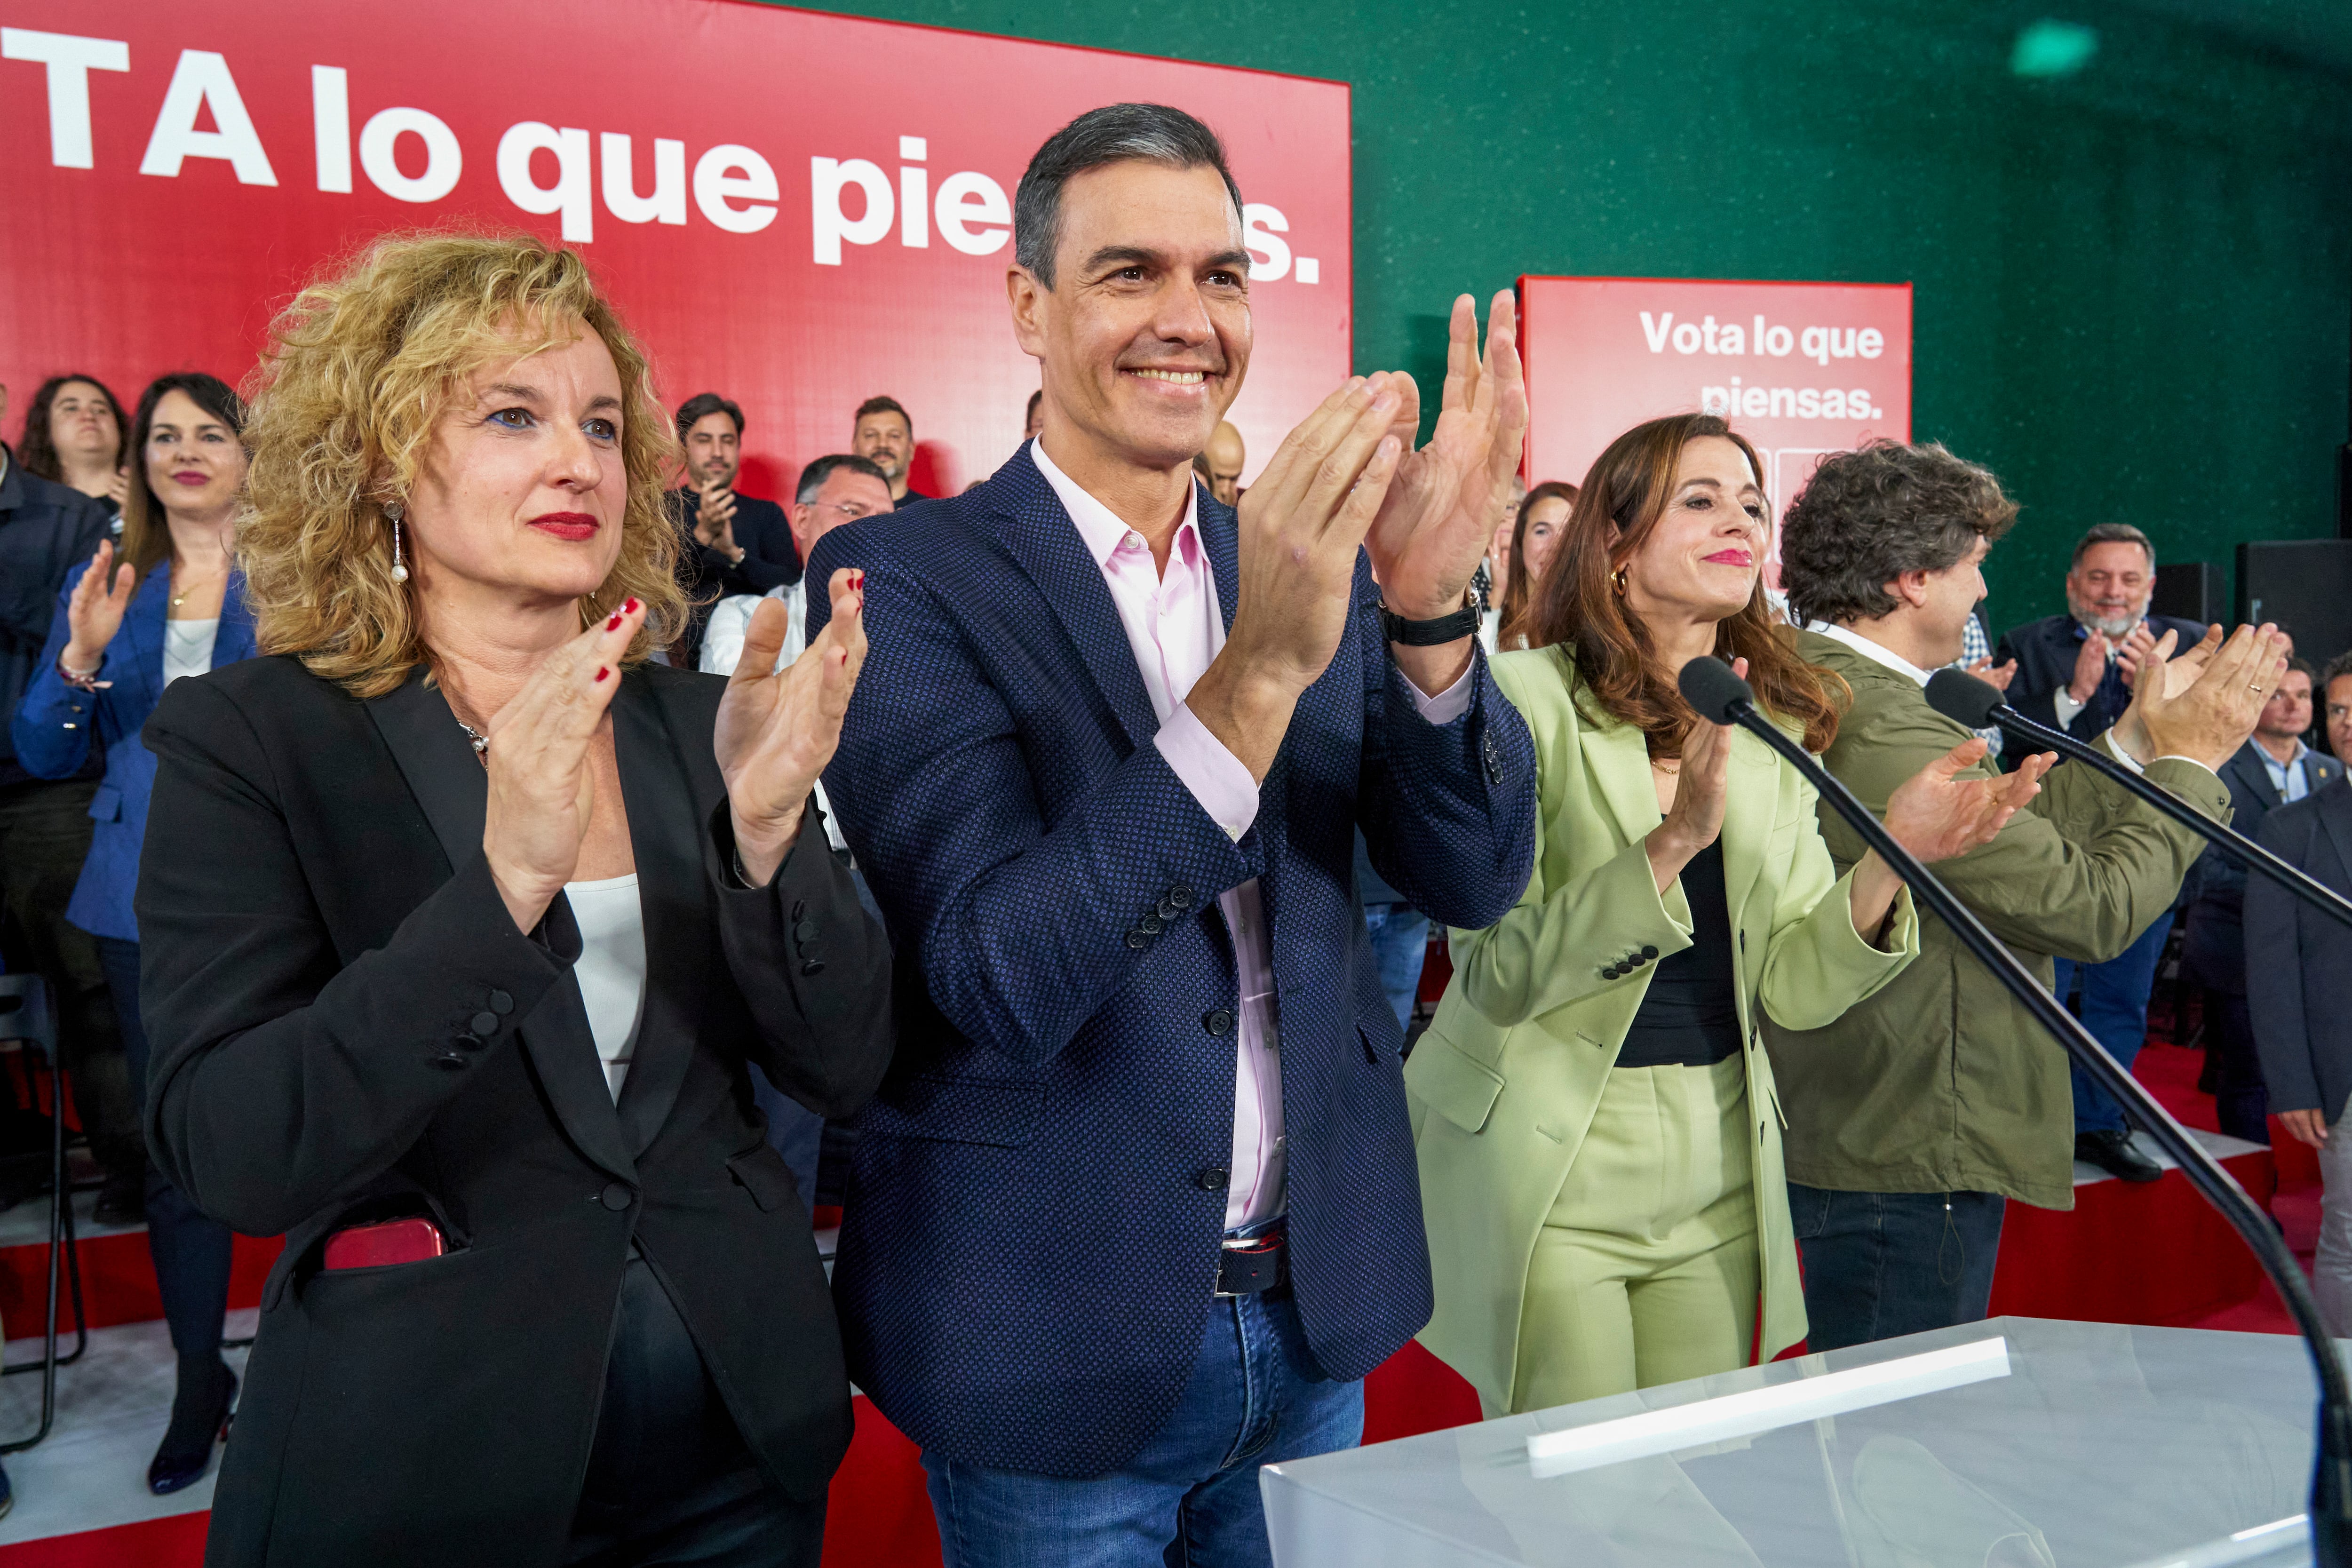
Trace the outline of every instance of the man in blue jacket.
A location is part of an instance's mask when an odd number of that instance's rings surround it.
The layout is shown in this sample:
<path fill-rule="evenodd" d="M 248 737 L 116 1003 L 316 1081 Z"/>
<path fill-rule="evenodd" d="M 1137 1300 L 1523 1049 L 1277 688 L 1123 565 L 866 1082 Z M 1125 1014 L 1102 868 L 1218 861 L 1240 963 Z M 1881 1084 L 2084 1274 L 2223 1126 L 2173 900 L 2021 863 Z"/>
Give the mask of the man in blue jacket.
<path fill-rule="evenodd" d="M 816 547 L 811 571 L 865 570 L 870 650 L 826 784 L 894 937 L 902 1023 L 894 1069 L 862 1122 L 835 1282 L 854 1379 L 922 1449 L 949 1564 L 1158 1564 L 1175 1549 L 1192 1564 L 1267 1563 L 1256 1468 L 1357 1442 L 1363 1377 L 1426 1322 L 1432 1289 L 1399 1062 L 1401 1031 L 1381 991 L 1351 888 L 1355 827 L 1397 893 L 1452 925 L 1491 924 L 1524 890 L 1533 858 L 1534 748 L 1477 650 L 1469 584 L 1517 468 L 1526 416 L 1508 294 L 1497 297 L 1483 363 L 1471 300 L 1456 301 L 1444 410 L 1430 445 L 1415 450 L 1418 393 L 1402 374 L 1351 378 L 1289 436 L 1234 513 L 1193 484 L 1192 465 L 1242 384 L 1252 341 L 1241 203 L 1213 133 L 1181 110 L 1130 103 L 1085 114 L 1040 148 L 1018 190 L 1008 294 L 1015 338 L 1043 366 L 1045 428 L 985 484 L 905 516 L 839 527 Z"/>
<path fill-rule="evenodd" d="M 89 811 L 104 760 L 95 755 L 69 779 L 38 778 L 17 761 L 8 731 L 26 689 L 37 671 L 63 579 L 108 537 L 114 520 L 98 500 L 26 472 L 5 446 L 0 446 L 0 957 L 7 967 L 34 970 L 46 977 L 58 1010 L 60 1043 L 78 1107 L 106 1178 L 98 1210 L 101 1224 L 139 1224 L 145 1161 L 116 1017 L 91 938 L 64 917 L 93 837 Z M 0 1190 L 0 1205 L 24 1194 Z"/>
<path fill-rule="evenodd" d="M 2028 623 L 2006 633 L 1993 657 L 1996 663 L 2014 661 L 2017 669 L 2006 689 L 2008 700 L 2022 715 L 2089 742 L 2113 726 L 2129 706 L 2137 665 L 2168 630 L 2177 634 L 2176 653 L 2193 647 L 2206 633 L 2203 625 L 2149 612 L 2156 582 L 2156 549 L 2146 533 L 2128 523 L 2102 523 L 2088 529 L 2075 546 L 2065 585 L 2068 613 Z M 2121 954 L 2102 963 L 2079 965 L 2063 957 L 2055 961 L 2054 992 L 2063 1002 L 2080 984 L 2079 1015 L 2087 1029 L 2127 1068 L 2146 1040 L 2147 1009 L 2157 970 L 2174 917 L 2166 910 Z M 2162 1166 L 2133 1142 L 2121 1105 L 2077 1066 L 2073 1072 L 2077 1158 L 2131 1182 L 2153 1182 L 2162 1175 Z"/>

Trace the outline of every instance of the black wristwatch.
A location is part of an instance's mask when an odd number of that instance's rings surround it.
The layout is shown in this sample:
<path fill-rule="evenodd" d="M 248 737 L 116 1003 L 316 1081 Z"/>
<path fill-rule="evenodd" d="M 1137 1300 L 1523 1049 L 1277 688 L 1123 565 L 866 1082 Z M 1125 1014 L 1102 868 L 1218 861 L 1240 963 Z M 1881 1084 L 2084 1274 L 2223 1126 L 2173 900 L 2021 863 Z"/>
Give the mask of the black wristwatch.
<path fill-rule="evenodd" d="M 1409 647 L 1441 646 L 1476 633 L 1481 616 L 1474 596 L 1460 610 L 1428 620 L 1409 620 L 1393 614 L 1383 602 L 1378 610 L 1384 634 L 1390 642 Z"/>

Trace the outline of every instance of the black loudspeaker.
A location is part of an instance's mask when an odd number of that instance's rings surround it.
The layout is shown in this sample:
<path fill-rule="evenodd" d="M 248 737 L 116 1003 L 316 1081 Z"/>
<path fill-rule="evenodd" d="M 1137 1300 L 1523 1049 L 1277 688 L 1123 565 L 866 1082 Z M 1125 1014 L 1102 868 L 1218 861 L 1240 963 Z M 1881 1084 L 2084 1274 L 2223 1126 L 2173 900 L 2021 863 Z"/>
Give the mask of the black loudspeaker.
<path fill-rule="evenodd" d="M 2296 654 L 2317 666 L 2352 647 L 2352 540 L 2314 540 L 2241 543 L 2237 548 L 2237 618 L 2243 623 L 2275 622 L 2294 637 Z"/>
<path fill-rule="evenodd" d="M 2220 572 L 2212 563 L 2195 562 L 2162 564 L 2158 569 L 2150 605 L 2150 612 L 2209 625 L 2220 619 L 2221 605 Z"/>

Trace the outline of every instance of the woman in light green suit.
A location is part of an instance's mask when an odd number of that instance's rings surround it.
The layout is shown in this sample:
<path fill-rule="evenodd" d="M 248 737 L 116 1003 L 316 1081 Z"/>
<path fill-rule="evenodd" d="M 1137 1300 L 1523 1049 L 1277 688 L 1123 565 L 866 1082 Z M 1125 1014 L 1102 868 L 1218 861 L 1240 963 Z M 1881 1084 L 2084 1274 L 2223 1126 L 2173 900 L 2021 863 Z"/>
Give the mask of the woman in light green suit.
<path fill-rule="evenodd" d="M 1496 659 L 1494 677 L 1530 725 L 1540 768 L 1537 868 L 1518 906 L 1489 930 L 1452 933 L 1455 975 L 1407 1068 L 1437 1300 L 1423 1342 L 1476 1386 L 1488 1414 L 1536 1409 L 1736 1368 L 1778 1352 L 1806 1332 L 1770 1068 L 1759 1037 L 1759 1008 L 1790 1027 L 1819 1027 L 1892 978 L 1918 950 L 1910 897 L 1874 854 L 1839 879 L 1818 833 L 1814 790 L 1755 737 L 1696 720 L 1675 691 L 1682 665 L 1713 653 L 1749 678 L 1762 708 L 1820 752 L 1835 731 L 1825 675 L 1797 658 L 1769 616 L 1759 577 L 1769 525 L 1754 449 L 1712 416 L 1654 420 L 1620 437 L 1592 467 L 1539 591 L 1535 648 Z M 1972 740 L 1895 792 L 1885 822 L 1905 847 L 1930 863 L 1985 842 L 2038 785 L 2031 775 L 1953 783 L 1985 748 Z"/>

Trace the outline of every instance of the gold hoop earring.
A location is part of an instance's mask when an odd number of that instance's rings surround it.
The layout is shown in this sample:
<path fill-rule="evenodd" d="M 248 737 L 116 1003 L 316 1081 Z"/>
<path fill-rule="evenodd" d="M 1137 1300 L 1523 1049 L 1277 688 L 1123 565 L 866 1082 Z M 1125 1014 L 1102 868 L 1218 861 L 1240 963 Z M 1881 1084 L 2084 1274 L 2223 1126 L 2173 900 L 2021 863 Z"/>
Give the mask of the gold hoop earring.
<path fill-rule="evenodd" d="M 1620 567 L 1611 576 L 1610 581 L 1614 594 L 1622 599 L 1627 593 L 1627 577 L 1625 568 Z"/>

